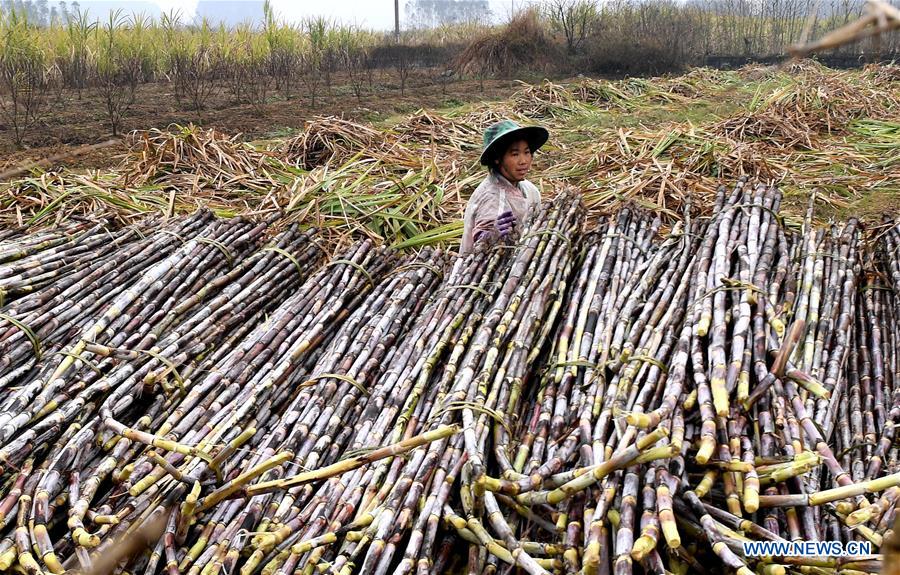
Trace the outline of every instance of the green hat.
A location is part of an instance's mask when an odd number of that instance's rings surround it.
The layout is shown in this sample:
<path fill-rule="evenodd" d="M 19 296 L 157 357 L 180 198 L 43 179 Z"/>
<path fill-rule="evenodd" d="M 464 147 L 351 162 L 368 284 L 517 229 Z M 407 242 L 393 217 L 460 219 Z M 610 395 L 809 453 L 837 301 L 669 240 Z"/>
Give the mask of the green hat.
<path fill-rule="evenodd" d="M 491 152 L 516 140 L 523 139 L 527 141 L 532 152 L 541 147 L 547 140 L 549 136 L 548 130 L 539 126 L 522 126 L 511 120 L 503 120 L 488 127 L 485 131 L 483 137 L 483 151 L 480 158 L 481 165 L 488 165 Z"/>

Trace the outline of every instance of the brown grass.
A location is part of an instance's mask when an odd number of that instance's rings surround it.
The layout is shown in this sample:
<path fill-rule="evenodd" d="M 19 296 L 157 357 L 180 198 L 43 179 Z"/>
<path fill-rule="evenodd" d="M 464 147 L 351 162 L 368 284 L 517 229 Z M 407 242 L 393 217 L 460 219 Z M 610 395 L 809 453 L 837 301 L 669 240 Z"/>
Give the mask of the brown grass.
<path fill-rule="evenodd" d="M 541 24 L 536 10 L 527 10 L 519 14 L 506 25 L 494 31 L 490 31 L 473 41 L 455 60 L 454 68 L 463 75 L 508 77 L 514 72 L 544 70 L 549 63 L 556 48 Z"/>

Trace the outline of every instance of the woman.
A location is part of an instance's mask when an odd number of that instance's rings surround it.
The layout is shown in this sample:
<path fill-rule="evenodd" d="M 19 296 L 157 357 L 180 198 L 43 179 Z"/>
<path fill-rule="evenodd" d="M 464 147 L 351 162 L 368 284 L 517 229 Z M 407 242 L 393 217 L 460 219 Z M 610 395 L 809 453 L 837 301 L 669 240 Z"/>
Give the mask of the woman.
<path fill-rule="evenodd" d="M 464 254 L 471 252 L 476 242 L 483 239 L 504 238 L 520 226 L 530 211 L 540 205 L 540 193 L 536 186 L 526 179 L 532 164 L 533 153 L 547 141 L 549 133 L 545 128 L 537 126 L 523 127 L 510 120 L 503 120 L 487 128 L 483 137 L 483 150 L 480 160 L 481 164 L 488 167 L 489 173 L 471 196 L 465 211 L 463 236 L 459 253 Z"/>

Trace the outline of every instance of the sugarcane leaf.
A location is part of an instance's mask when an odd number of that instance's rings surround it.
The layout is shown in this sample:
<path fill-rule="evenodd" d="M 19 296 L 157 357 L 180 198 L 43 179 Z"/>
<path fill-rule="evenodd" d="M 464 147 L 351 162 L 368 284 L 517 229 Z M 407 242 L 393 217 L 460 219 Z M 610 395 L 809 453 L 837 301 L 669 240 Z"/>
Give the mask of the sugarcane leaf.
<path fill-rule="evenodd" d="M 26 224 L 28 226 L 32 225 L 54 210 L 59 205 L 70 195 L 74 193 L 75 189 L 71 189 L 62 193 L 42 209 L 37 212 Z"/>
<path fill-rule="evenodd" d="M 538 237 L 546 235 L 549 235 L 557 237 L 564 241 L 567 246 L 571 246 L 571 239 L 565 234 L 557 230 L 551 229 L 546 229 L 544 230 L 538 230 L 527 234 L 521 238 L 521 242 L 522 241 L 529 239 L 533 237 Z"/>
<path fill-rule="evenodd" d="M 568 361 L 557 362 L 551 365 L 548 369 L 553 369 L 561 367 L 575 367 L 596 368 L 600 366 L 596 363 L 585 360 L 572 360 Z"/>
<path fill-rule="evenodd" d="M 60 355 L 70 357 L 74 359 L 82 362 L 96 373 L 102 376 L 102 372 L 97 364 L 93 362 L 88 359 L 76 354 L 64 351 L 59 351 L 51 355 L 55 356 Z"/>
<path fill-rule="evenodd" d="M 461 236 L 463 227 L 462 222 L 457 221 L 441 226 L 429 229 L 418 235 L 409 238 L 401 242 L 393 244 L 391 247 L 398 250 L 422 246 L 452 240 Z"/>
<path fill-rule="evenodd" d="M 663 363 L 657 359 L 653 357 L 644 355 L 635 355 L 627 359 L 626 363 L 631 363 L 636 361 L 648 363 L 660 369 L 663 374 L 668 373 L 668 367 Z"/>
<path fill-rule="evenodd" d="M 357 263 L 350 260 L 344 259 L 335 259 L 325 265 L 331 267 L 332 266 L 344 264 L 348 265 L 358 270 L 364 275 L 371 287 L 375 287 L 375 283 L 371 275 L 364 267 Z"/>
<path fill-rule="evenodd" d="M 187 240 L 182 236 L 172 230 L 162 229 L 157 232 L 159 233 L 163 233 L 171 236 L 179 240 L 180 242 L 185 243 Z"/>
<path fill-rule="evenodd" d="M 474 291 L 486 297 L 491 297 L 491 295 L 488 291 L 481 287 L 477 285 L 473 284 L 458 284 L 454 285 L 449 285 L 442 288 L 442 290 L 461 289 L 469 289 Z"/>
<path fill-rule="evenodd" d="M 230 265 L 234 265 L 234 258 L 230 250 L 223 243 L 213 239 L 205 237 L 198 237 L 193 240 L 202 243 L 212 245 L 218 249 L 224 256 L 229 264 Z"/>
<path fill-rule="evenodd" d="M 184 380 L 179 373 L 175 365 L 172 361 L 158 353 L 151 350 L 139 350 L 140 352 L 153 358 L 159 361 L 167 366 L 167 371 L 170 371 L 181 389 L 185 390 Z M 159 375 L 165 375 L 165 372 Z"/>
<path fill-rule="evenodd" d="M 24 333 L 26 337 L 30 342 L 37 361 L 39 361 L 42 356 L 40 340 L 39 339 L 32 329 L 22 322 L 4 313 L 0 313 L 0 319 L 4 319 Z"/>
<path fill-rule="evenodd" d="M 279 254 L 283 256 L 289 260 L 295 267 L 297 271 L 301 278 L 304 277 L 303 270 L 300 264 L 296 258 L 291 254 L 285 250 L 279 247 L 275 246 L 268 246 L 261 249 L 261 251 L 271 251 Z"/>
<path fill-rule="evenodd" d="M 326 373 L 324 374 L 320 374 L 312 377 L 300 384 L 299 388 L 309 387 L 316 384 L 319 380 L 331 378 L 337 379 L 349 383 L 359 390 L 363 394 L 368 396 L 369 392 L 364 386 L 351 377 L 343 374 L 331 373 Z"/>
<path fill-rule="evenodd" d="M 511 430 L 503 415 L 498 411 L 490 408 L 480 403 L 469 401 L 452 401 L 433 415 L 433 419 L 446 412 L 463 410 L 468 409 L 486 415 L 490 417 L 502 425 L 507 432 L 511 434 Z"/>

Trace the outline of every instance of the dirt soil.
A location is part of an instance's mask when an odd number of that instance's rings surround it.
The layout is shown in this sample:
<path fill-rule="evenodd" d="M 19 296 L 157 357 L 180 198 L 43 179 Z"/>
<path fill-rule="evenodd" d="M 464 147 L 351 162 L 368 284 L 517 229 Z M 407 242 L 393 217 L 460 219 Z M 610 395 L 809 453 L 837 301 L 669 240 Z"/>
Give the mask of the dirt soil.
<path fill-rule="evenodd" d="M 465 80 L 449 82 L 443 87 L 424 72 L 409 77 L 403 95 L 396 77 L 387 70 L 376 77 L 371 91 L 367 89 L 358 101 L 347 85 L 335 80 L 330 97 L 323 86 L 313 109 L 307 94 L 301 93 L 287 100 L 273 91 L 267 104 L 261 108 L 246 104 L 236 104 L 224 88 L 219 90 L 199 116 L 185 103 L 178 102 L 168 82 L 139 85 L 136 101 L 123 119 L 121 133 L 152 128 L 164 128 L 170 124 L 200 123 L 228 134 L 242 134 L 247 141 L 284 136 L 303 127 L 306 121 L 315 115 L 337 115 L 348 119 L 374 121 L 399 114 L 406 114 L 422 108 L 437 108 L 471 102 L 505 98 L 514 89 L 515 83 L 508 80 Z M 29 130 L 22 149 L 15 145 L 11 128 L 0 117 L 0 174 L 31 166 L 43 159 L 47 165 L 41 167 L 48 169 L 64 166 L 88 169 L 101 169 L 117 164 L 127 149 L 124 139 L 87 150 L 88 145 L 106 142 L 112 138 L 102 98 L 95 91 L 85 90 L 80 100 L 74 91 L 48 95 L 41 121 Z"/>

